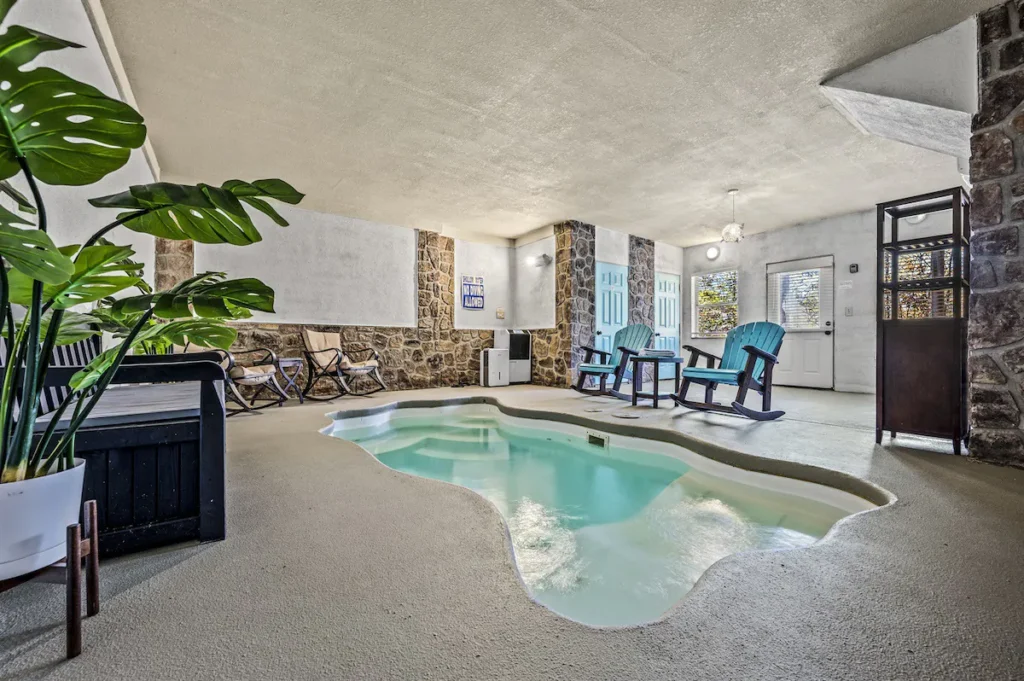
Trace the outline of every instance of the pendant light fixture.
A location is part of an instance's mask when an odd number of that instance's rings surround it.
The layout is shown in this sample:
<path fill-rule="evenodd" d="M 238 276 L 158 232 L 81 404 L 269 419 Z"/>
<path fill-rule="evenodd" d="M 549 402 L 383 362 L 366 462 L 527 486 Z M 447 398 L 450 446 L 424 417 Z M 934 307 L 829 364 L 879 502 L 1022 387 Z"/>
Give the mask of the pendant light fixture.
<path fill-rule="evenodd" d="M 722 242 L 735 243 L 743 240 L 743 224 L 736 221 L 736 197 L 739 192 L 739 189 L 729 189 L 728 194 L 732 199 L 732 221 L 723 228 L 722 233 Z"/>

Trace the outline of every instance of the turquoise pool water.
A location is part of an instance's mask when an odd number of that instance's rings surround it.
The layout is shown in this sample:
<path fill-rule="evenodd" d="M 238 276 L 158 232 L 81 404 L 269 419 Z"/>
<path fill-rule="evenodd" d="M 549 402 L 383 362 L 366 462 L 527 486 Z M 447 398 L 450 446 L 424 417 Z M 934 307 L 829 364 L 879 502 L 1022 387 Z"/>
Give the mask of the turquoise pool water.
<path fill-rule="evenodd" d="M 601 448 L 588 443 L 582 431 L 577 434 L 525 427 L 494 411 L 441 412 L 421 409 L 382 424 L 350 426 L 337 420 L 333 435 L 357 442 L 384 464 L 398 471 L 464 486 L 491 501 L 506 520 L 520 574 L 533 598 L 556 613 L 593 626 L 629 626 L 657 620 L 691 589 L 700 576 L 717 560 L 739 551 L 806 547 L 825 535 L 836 521 L 861 507 L 844 508 L 753 485 L 736 483 L 696 469 L 678 457 L 626 448 Z"/>

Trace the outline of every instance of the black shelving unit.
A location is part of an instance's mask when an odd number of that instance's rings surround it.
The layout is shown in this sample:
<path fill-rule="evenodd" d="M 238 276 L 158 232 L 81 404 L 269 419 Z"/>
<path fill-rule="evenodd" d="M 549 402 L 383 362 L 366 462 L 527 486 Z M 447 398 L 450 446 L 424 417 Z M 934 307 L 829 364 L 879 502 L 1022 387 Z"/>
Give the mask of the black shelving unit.
<path fill-rule="evenodd" d="M 877 340 L 876 369 L 876 442 L 881 444 L 883 432 L 914 434 L 952 439 L 957 455 L 969 437 L 967 373 L 967 327 L 970 269 L 970 201 L 964 188 L 954 188 L 877 205 L 878 235 Z M 924 231 L 915 218 L 950 211 L 950 228 L 937 235 L 913 236 L 907 232 Z M 901 232 L 913 238 L 900 238 Z"/>

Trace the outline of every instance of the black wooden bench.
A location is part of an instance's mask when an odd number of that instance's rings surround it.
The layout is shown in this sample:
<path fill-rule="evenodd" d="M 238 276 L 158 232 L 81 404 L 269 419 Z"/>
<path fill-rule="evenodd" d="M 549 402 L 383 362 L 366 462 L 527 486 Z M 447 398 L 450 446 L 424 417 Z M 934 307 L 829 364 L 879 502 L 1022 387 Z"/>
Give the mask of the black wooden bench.
<path fill-rule="evenodd" d="M 223 399 L 224 372 L 217 353 L 197 353 L 186 356 L 150 355 L 126 357 L 110 386 L 75 437 L 75 456 L 86 461 L 83 499 L 96 499 L 101 556 L 114 556 L 189 540 L 214 541 L 225 537 L 225 411 Z M 44 384 L 48 389 L 41 411 L 53 411 L 67 393 L 69 378 L 99 351 L 97 338 L 55 350 Z M 36 422 L 37 437 L 51 421 L 45 413 Z M 57 429 L 60 433 L 74 409 L 68 409 Z"/>

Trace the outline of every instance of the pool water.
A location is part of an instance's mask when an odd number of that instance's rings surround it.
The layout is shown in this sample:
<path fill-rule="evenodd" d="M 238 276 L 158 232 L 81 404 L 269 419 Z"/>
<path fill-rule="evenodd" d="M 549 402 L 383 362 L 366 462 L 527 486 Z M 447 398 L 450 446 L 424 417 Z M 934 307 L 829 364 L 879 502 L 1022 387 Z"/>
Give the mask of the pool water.
<path fill-rule="evenodd" d="M 575 433 L 523 426 L 520 419 L 508 419 L 495 409 L 441 410 L 418 409 L 401 418 L 351 428 L 337 420 L 333 434 L 358 443 L 388 467 L 410 474 L 460 485 L 478 493 L 493 503 L 507 523 L 519 572 L 533 599 L 561 615 L 594 626 L 630 626 L 657 620 L 691 589 L 702 574 L 719 559 L 740 551 L 807 547 L 825 535 L 838 519 L 873 505 L 856 497 L 842 508 L 821 501 L 728 480 L 694 468 L 681 458 L 616 446 L 606 448 L 589 444 L 581 428 Z"/>

